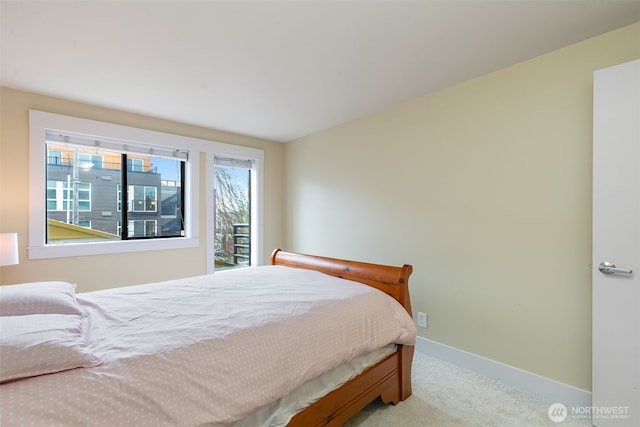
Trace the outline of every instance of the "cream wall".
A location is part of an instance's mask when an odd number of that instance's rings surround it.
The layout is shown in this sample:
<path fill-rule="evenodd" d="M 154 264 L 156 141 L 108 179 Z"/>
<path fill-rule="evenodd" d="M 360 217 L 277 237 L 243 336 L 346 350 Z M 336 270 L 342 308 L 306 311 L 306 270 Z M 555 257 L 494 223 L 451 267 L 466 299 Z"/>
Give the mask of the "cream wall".
<path fill-rule="evenodd" d="M 33 109 L 105 122 L 262 149 L 265 154 L 264 188 L 265 196 L 264 228 L 265 250 L 264 259 L 268 261 L 271 251 L 283 244 L 283 166 L 284 148 L 283 144 L 192 126 L 25 92 L 2 87 L 0 94 L 1 120 L 0 143 L 0 232 L 19 232 L 20 265 L 0 267 L 0 284 L 6 284 L 45 280 L 61 280 L 76 283 L 80 292 L 124 285 L 151 282 L 206 273 L 206 255 L 205 230 L 209 223 L 205 214 L 206 183 L 201 177 L 200 216 L 200 247 L 191 249 L 159 251 L 101 256 L 91 256 L 42 260 L 29 260 L 27 250 L 28 235 L 29 143 L 28 110 Z M 200 168 L 204 172 L 204 158 Z"/>
<path fill-rule="evenodd" d="M 640 58 L 640 23 L 601 36 L 504 69 L 290 143 L 286 148 L 286 187 L 287 248 L 291 250 L 381 263 L 412 263 L 415 269 L 410 284 L 414 314 L 421 311 L 428 313 L 429 329 L 419 329 L 420 336 L 590 391 L 591 385 L 591 222 L 592 77 L 595 70 Z"/>

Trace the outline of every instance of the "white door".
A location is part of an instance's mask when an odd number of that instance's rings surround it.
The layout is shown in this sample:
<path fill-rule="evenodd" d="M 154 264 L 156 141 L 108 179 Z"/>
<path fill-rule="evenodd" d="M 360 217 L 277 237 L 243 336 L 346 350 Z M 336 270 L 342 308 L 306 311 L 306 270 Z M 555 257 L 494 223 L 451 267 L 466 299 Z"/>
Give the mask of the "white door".
<path fill-rule="evenodd" d="M 597 71 L 594 75 L 593 205 L 593 387 L 592 420 L 597 427 L 640 426 L 640 60 Z M 616 265 L 602 272 L 598 266 L 607 262 Z"/>

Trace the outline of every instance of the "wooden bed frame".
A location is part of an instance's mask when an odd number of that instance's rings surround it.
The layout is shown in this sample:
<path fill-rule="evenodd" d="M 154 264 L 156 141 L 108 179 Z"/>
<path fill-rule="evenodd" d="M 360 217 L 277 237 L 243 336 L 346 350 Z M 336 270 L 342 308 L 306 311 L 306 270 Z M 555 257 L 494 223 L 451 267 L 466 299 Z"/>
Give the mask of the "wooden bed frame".
<path fill-rule="evenodd" d="M 411 381 L 411 371 L 414 346 L 399 345 L 397 351 L 338 388 L 334 390 L 296 415 L 288 425 L 294 427 L 327 426 L 338 426 L 342 424 L 378 397 L 385 403 L 396 403 L 407 398 L 412 394 Z M 320 271 L 338 277 L 363 283 L 376 288 L 388 294 L 401 303 L 410 315 L 412 314 L 408 287 L 408 279 L 413 270 L 411 265 L 397 267 L 285 252 L 276 248 L 271 257 L 272 264 Z"/>

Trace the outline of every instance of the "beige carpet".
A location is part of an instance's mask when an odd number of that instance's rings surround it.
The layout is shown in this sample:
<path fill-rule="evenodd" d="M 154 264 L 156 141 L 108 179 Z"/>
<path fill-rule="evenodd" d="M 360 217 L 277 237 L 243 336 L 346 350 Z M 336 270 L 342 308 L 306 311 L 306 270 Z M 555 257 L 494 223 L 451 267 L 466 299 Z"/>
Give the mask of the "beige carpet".
<path fill-rule="evenodd" d="M 497 427 L 539 427 L 548 426 L 571 427 L 585 427 L 588 423 L 570 418 L 559 423 L 553 422 L 548 415 L 549 406 L 553 403 L 542 398 L 522 391 L 422 353 L 416 352 L 414 357 L 413 372 L 413 396 L 397 405 L 385 405 L 376 400 L 347 423 L 345 427 L 421 427 L 425 426 L 450 427 L 468 426 Z"/>

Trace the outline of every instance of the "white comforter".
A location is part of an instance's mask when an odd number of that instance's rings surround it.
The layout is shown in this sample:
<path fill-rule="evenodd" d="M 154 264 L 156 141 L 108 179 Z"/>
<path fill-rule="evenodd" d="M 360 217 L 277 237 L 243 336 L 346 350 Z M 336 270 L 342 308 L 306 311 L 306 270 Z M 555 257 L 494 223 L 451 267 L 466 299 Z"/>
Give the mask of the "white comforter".
<path fill-rule="evenodd" d="M 90 349 L 105 362 L 96 368 L 83 368 L 1 384 L 0 419 L 3 425 L 72 425 L 93 426 L 228 425 L 286 394 L 307 381 L 351 359 L 391 343 L 414 344 L 416 331 L 412 319 L 395 300 L 372 288 L 312 271 L 276 266 L 267 266 L 223 272 L 180 280 L 79 294 L 77 299 L 87 314 L 86 331 Z"/>

